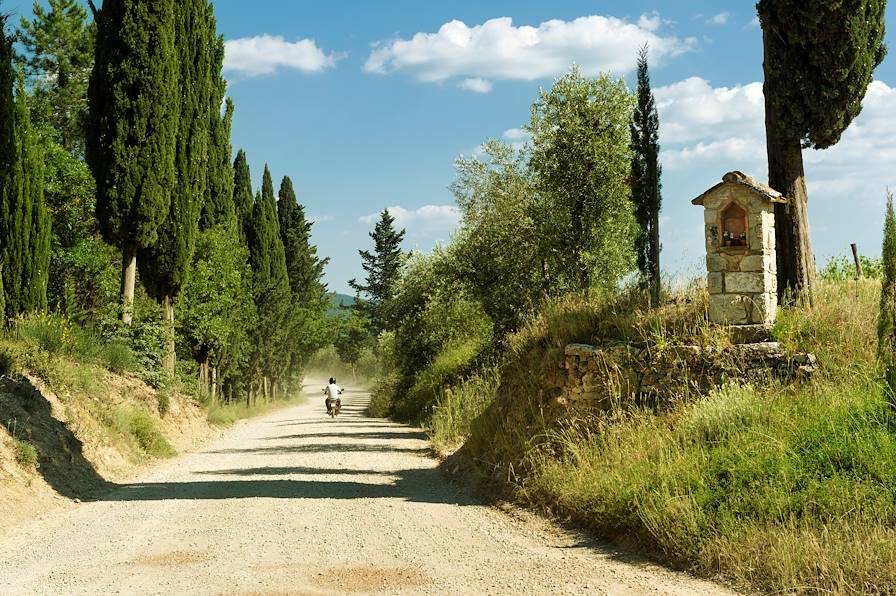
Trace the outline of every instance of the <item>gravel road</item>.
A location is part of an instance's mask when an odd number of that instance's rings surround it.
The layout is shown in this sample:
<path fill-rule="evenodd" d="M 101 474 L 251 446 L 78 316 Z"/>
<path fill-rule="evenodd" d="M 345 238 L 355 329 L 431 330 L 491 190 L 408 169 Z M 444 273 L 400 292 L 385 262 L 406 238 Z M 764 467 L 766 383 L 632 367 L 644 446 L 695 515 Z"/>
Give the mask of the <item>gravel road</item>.
<path fill-rule="evenodd" d="M 347 389 L 342 416 L 335 420 L 326 418 L 316 385 L 310 402 L 241 424 L 206 450 L 181 456 L 131 484 L 122 485 L 106 495 L 7 532 L 0 541 L 0 594 L 332 594 L 355 593 L 420 594 L 727 594 L 722 587 L 641 562 L 559 530 L 531 516 L 512 515 L 481 504 L 440 476 L 425 435 L 416 429 L 364 416 L 367 393 Z"/>

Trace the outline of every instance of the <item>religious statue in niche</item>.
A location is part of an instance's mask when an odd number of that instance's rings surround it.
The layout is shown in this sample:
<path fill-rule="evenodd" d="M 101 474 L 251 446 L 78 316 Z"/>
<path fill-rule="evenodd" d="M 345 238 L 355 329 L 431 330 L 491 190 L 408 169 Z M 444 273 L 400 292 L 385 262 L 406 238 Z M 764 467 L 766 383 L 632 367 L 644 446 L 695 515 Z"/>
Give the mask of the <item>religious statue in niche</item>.
<path fill-rule="evenodd" d="M 745 210 L 734 201 L 723 211 L 722 218 L 722 242 L 724 247 L 745 247 L 748 245 L 747 238 L 747 215 Z"/>

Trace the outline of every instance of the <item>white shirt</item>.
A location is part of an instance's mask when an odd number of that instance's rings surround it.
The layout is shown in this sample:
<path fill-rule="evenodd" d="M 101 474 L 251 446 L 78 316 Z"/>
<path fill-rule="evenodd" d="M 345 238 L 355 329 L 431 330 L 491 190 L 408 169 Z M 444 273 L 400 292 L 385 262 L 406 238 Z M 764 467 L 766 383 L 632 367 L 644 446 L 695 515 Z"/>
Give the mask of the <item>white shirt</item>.
<path fill-rule="evenodd" d="M 343 390 L 339 386 L 335 384 L 330 384 L 326 387 L 327 397 L 329 399 L 338 399 L 339 393 Z"/>

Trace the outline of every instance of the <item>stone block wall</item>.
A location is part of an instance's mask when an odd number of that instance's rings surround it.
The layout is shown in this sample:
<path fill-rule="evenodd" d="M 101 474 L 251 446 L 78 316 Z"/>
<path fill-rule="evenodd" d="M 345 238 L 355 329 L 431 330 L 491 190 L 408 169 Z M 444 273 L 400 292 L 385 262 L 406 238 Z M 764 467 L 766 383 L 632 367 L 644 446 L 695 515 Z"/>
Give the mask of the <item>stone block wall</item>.
<path fill-rule="evenodd" d="M 703 198 L 708 277 L 707 284 L 710 295 L 709 318 L 712 322 L 725 325 L 759 325 L 770 326 L 776 318 L 777 300 L 775 237 L 773 203 L 766 197 L 745 185 L 732 182 L 721 185 Z M 723 239 L 723 213 L 734 202 L 746 212 L 747 232 L 747 246 L 725 247 Z"/>
<path fill-rule="evenodd" d="M 732 381 L 766 382 L 774 378 L 808 378 L 816 369 L 816 360 L 812 354 L 789 354 L 779 342 L 765 342 L 730 346 L 724 348 L 687 345 L 670 346 L 661 350 L 629 345 L 598 347 L 574 343 L 565 348 L 565 358 L 551 390 L 555 405 L 590 407 L 610 410 L 631 405 L 647 405 L 656 406 L 707 393 L 712 389 Z"/>

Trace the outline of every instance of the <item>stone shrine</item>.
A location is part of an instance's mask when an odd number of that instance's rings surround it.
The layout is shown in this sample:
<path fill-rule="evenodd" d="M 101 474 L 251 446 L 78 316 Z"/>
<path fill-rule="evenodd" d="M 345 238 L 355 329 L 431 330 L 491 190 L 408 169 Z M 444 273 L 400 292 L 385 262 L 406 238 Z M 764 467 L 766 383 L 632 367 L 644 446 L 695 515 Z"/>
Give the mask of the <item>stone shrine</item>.
<path fill-rule="evenodd" d="M 708 274 L 707 283 L 710 296 L 709 319 L 713 323 L 731 326 L 737 343 L 759 340 L 775 322 L 777 311 L 777 292 L 774 203 L 787 203 L 782 194 L 743 173 L 735 171 L 724 175 L 723 181 L 693 200 L 692 204 L 704 206 L 705 236 Z"/>

